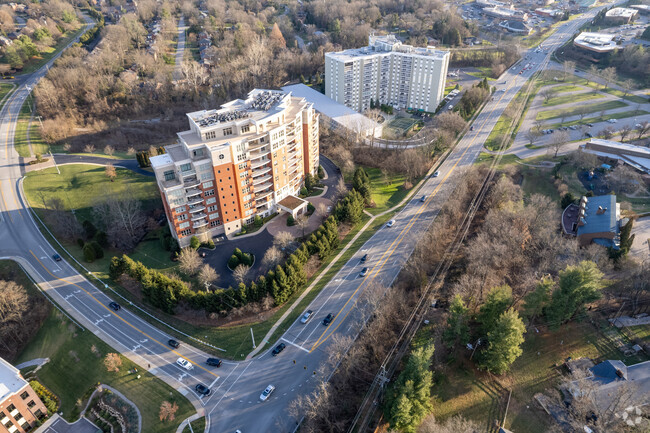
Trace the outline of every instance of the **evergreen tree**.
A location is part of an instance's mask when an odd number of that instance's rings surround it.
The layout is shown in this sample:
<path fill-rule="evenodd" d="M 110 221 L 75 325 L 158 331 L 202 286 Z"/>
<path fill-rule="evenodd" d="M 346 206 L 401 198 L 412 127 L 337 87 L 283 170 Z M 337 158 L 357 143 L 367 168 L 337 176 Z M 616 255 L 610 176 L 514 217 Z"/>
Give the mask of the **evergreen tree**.
<path fill-rule="evenodd" d="M 481 354 L 481 367 L 495 374 L 503 374 L 509 369 L 511 365 L 522 353 L 521 345 L 524 341 L 525 326 L 519 315 L 514 309 L 511 308 L 500 315 L 488 334 L 488 346 Z"/>
<path fill-rule="evenodd" d="M 444 332 L 444 339 L 448 346 L 452 347 L 458 344 L 464 345 L 469 342 L 468 309 L 465 305 L 461 296 L 457 294 L 452 301 L 449 310 L 450 315 L 447 320 L 447 328 Z"/>
<path fill-rule="evenodd" d="M 481 330 L 483 334 L 487 334 L 491 330 L 498 319 L 512 304 L 512 289 L 507 285 L 493 287 L 488 294 L 484 303 L 480 309 L 477 319 L 481 326 Z"/>
<path fill-rule="evenodd" d="M 548 277 L 541 280 L 533 291 L 526 295 L 524 299 L 524 316 L 526 317 L 531 321 L 542 314 L 543 310 L 547 305 L 550 299 L 550 294 L 554 286 L 553 280 L 549 277 Z"/>
<path fill-rule="evenodd" d="M 600 298 L 601 294 L 603 273 L 598 270 L 596 263 L 590 261 L 583 261 L 576 266 L 568 266 L 565 270 L 560 272 L 558 287 L 553 293 L 551 297 L 551 302 L 545 310 L 547 321 L 552 327 L 556 327 L 569 320 L 582 310 L 586 304 L 594 301 Z"/>

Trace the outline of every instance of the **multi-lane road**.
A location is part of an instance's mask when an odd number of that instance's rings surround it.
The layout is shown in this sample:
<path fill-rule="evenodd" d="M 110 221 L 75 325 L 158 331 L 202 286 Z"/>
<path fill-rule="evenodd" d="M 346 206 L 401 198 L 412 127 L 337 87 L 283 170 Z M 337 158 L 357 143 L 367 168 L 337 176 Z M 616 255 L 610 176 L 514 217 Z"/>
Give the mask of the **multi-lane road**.
<path fill-rule="evenodd" d="M 55 250 L 40 233 L 24 200 L 21 188 L 21 170 L 18 156 L 13 147 L 13 137 L 18 113 L 30 90 L 46 72 L 45 67 L 30 76 L 9 99 L 0 113 L 0 135 L 2 142 L 0 157 L 0 255 L 17 259 L 55 302 L 80 324 L 185 395 L 207 419 L 207 429 L 211 432 L 290 432 L 295 429 L 297 420 L 290 417 L 287 410 L 290 402 L 298 396 L 312 392 L 320 381 L 332 372 L 333 367 L 325 362 L 334 335 L 355 336 L 365 315 L 361 313 L 364 296 L 391 284 L 411 254 L 418 240 L 428 228 L 460 180 L 463 170 L 474 163 L 496 121 L 527 79 L 547 63 L 552 50 L 568 40 L 579 27 L 594 16 L 596 9 L 561 26 L 544 42 L 544 52 L 529 51 L 517 67 L 509 70 L 497 81 L 497 91 L 474 122 L 473 127 L 438 168 L 439 176 L 429 178 L 414 197 L 395 217 L 394 226 L 379 229 L 327 285 L 308 307 L 315 312 L 308 324 L 294 323 L 277 343 L 284 342 L 287 348 L 275 358 L 270 352 L 273 346 L 254 359 L 240 362 L 224 362 L 220 368 L 208 367 L 204 362 L 210 355 L 184 341 L 176 350 L 166 344 L 171 336 L 132 313 L 127 305 L 117 312 L 107 307 L 111 299 L 65 261 L 52 260 Z M 209 397 L 200 397 L 193 389 L 198 382 L 208 386 L 213 390 Z M 260 394 L 269 383 L 277 388 L 266 402 L 260 402 Z M 180 356 L 193 363 L 192 370 L 185 370 L 175 363 Z M 322 318 L 331 313 L 334 317 L 329 326 L 322 325 Z M 369 268 L 366 276 L 359 275 L 364 266 Z M 360 261 L 365 253 L 369 256 L 365 264 Z M 533 65 L 519 75 L 526 63 Z"/>

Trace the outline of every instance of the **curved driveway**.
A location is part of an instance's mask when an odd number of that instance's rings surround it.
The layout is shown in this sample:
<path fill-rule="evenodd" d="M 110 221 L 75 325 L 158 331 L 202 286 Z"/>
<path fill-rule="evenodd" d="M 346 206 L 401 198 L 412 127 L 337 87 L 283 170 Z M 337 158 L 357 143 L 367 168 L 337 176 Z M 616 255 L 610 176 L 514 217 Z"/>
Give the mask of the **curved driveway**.
<path fill-rule="evenodd" d="M 395 226 L 378 230 L 326 286 L 309 306 L 315 313 L 313 320 L 305 325 L 294 323 L 280 339 L 288 346 L 278 357 L 272 357 L 268 351 L 253 360 L 240 362 L 225 362 L 219 370 L 205 367 L 206 352 L 184 343 L 175 351 L 166 345 L 169 336 L 162 328 L 153 326 L 131 312 L 129 306 L 116 313 L 106 306 L 111 299 L 87 280 L 65 261 L 55 262 L 50 258 L 55 251 L 42 236 L 22 198 L 19 159 L 13 147 L 13 136 L 17 115 L 28 92 L 23 85 L 7 103 L 1 113 L 0 134 L 3 144 L 0 150 L 0 190 L 2 255 L 17 257 L 43 289 L 77 321 L 141 366 L 150 365 L 149 370 L 188 397 L 199 411 L 208 415 L 207 430 L 217 433 L 232 432 L 239 429 L 247 433 L 285 432 L 294 430 L 297 422 L 286 413 L 289 403 L 296 397 L 313 391 L 319 381 L 331 375 L 332 367 L 325 363 L 333 334 L 356 336 L 365 317 L 360 308 L 362 295 L 390 285 L 410 255 L 417 241 L 428 228 L 458 183 L 464 167 L 471 166 L 483 148 L 483 144 L 500 115 L 526 79 L 549 57 L 546 53 L 529 53 L 537 60 L 537 66 L 520 76 L 518 70 L 506 72 L 498 82 L 505 81 L 504 92 L 495 93 L 495 101 L 488 103 L 476 120 L 474 130 L 465 136 L 438 169 L 441 176 L 428 179 L 418 193 L 395 217 Z M 593 16 L 596 10 L 579 19 L 565 23 L 544 43 L 546 47 L 556 47 L 571 37 L 577 28 Z M 208 398 L 201 398 L 192 390 L 198 381 L 208 385 L 214 390 Z M 270 382 L 276 386 L 276 392 L 264 403 L 259 402 L 259 394 Z M 180 355 L 188 359 L 195 365 L 192 371 L 184 371 L 174 363 Z M 29 78 L 28 82 L 31 87 L 45 72 L 43 68 Z M 328 312 L 334 315 L 334 321 L 327 327 L 320 322 Z M 363 254 L 369 254 L 369 261 L 362 266 L 359 261 Z M 365 266 L 371 268 L 365 277 L 360 277 L 359 272 Z"/>

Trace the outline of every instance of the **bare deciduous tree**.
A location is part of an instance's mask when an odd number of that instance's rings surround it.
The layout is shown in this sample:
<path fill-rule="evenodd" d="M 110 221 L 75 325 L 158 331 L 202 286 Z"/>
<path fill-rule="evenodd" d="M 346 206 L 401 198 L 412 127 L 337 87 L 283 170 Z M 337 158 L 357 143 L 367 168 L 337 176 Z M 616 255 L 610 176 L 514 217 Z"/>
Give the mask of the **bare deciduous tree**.
<path fill-rule="evenodd" d="M 160 421 L 172 421 L 175 419 L 175 415 L 178 409 L 178 405 L 174 402 L 164 401 L 163 402 L 160 407 L 159 416 Z"/>
<path fill-rule="evenodd" d="M 295 240 L 293 236 L 290 232 L 283 231 L 278 233 L 274 236 L 273 242 L 273 246 L 274 245 L 283 250 L 290 246 Z"/>
<path fill-rule="evenodd" d="M 83 231 L 81 225 L 76 218 L 75 215 L 67 211 L 63 201 L 57 197 L 53 197 L 49 199 L 44 199 L 46 209 L 48 209 L 48 213 L 46 214 L 46 218 L 49 224 L 54 230 L 57 235 L 69 240 L 77 239 Z"/>
<path fill-rule="evenodd" d="M 531 128 L 525 133 L 525 137 L 531 146 L 533 146 L 536 141 L 538 140 L 541 135 L 541 133 L 537 130 L 533 128 Z"/>
<path fill-rule="evenodd" d="M 441 129 L 451 132 L 455 136 L 463 130 L 468 123 L 458 114 L 459 113 L 446 111 L 436 117 L 436 126 Z"/>
<path fill-rule="evenodd" d="M 129 191 L 125 191 L 100 197 L 97 204 L 93 208 L 93 215 L 103 228 L 106 233 L 110 243 L 117 248 L 123 251 L 127 251 L 133 248 L 144 235 L 144 230 L 146 219 L 141 207 L 141 201 L 136 199 Z"/>
<path fill-rule="evenodd" d="M 619 163 L 616 167 L 607 174 L 607 180 L 614 190 L 618 193 L 626 192 L 629 193 L 636 193 L 645 190 L 645 184 L 642 176 L 638 171 L 623 163 Z"/>
<path fill-rule="evenodd" d="M 633 130 L 633 128 L 631 125 L 627 124 L 625 125 L 619 129 L 619 131 L 621 138 L 621 142 L 624 142 L 627 136 L 629 136 Z"/>
<path fill-rule="evenodd" d="M 474 433 L 481 430 L 478 424 L 473 421 L 465 419 L 460 416 L 455 416 L 440 423 L 436 421 L 433 415 L 429 415 L 422 422 L 417 431 L 419 433 Z"/>
<path fill-rule="evenodd" d="M 541 96 L 543 97 L 545 103 L 548 103 L 549 100 L 555 96 L 556 92 L 553 88 L 547 88 L 541 92 Z"/>
<path fill-rule="evenodd" d="M 114 154 L 115 150 L 112 146 L 108 145 L 106 145 L 103 150 L 104 154 L 109 155 L 107 156 L 111 156 Z"/>
<path fill-rule="evenodd" d="M 300 228 L 302 233 L 302 234 L 303 239 L 305 235 L 305 231 L 308 226 L 308 217 L 304 215 L 299 215 L 295 220 L 296 225 Z"/>
<path fill-rule="evenodd" d="M 554 153 L 554 157 L 556 157 L 561 149 L 566 145 L 569 140 L 569 135 L 567 131 L 559 131 L 554 133 L 549 145 L 549 149 L 551 149 Z"/>
<path fill-rule="evenodd" d="M 576 61 L 567 60 L 563 62 L 563 68 L 564 76 L 563 80 L 567 80 L 566 79 L 569 74 L 573 73 L 576 67 Z"/>
<path fill-rule="evenodd" d="M 113 182 L 117 176 L 117 173 L 115 168 L 112 163 L 108 163 L 105 167 L 105 173 L 111 182 Z"/>
<path fill-rule="evenodd" d="M 324 202 L 319 202 L 316 207 L 316 213 L 322 220 L 326 219 L 328 215 L 327 206 Z"/>
<path fill-rule="evenodd" d="M 205 287 L 209 287 L 209 285 L 213 283 L 219 279 L 219 275 L 210 265 L 204 264 L 200 269 L 197 278 L 200 284 Z"/>
<path fill-rule="evenodd" d="M 94 153 L 95 151 L 95 146 L 91 144 L 88 144 L 84 146 L 84 152 L 87 153 Z"/>
<path fill-rule="evenodd" d="M 348 189 L 342 177 L 340 177 L 335 188 L 335 192 L 337 199 L 339 199 L 343 197 L 347 194 L 348 190 Z"/>
<path fill-rule="evenodd" d="M 179 259 L 179 266 L 182 272 L 183 272 L 187 275 L 194 275 L 202 264 L 202 261 L 197 251 L 192 248 L 187 247 L 183 249 L 180 254 Z"/>
<path fill-rule="evenodd" d="M 235 279 L 238 283 L 244 283 L 250 270 L 250 266 L 244 265 L 245 264 L 241 264 L 237 266 L 233 272 L 233 275 Z"/>
<path fill-rule="evenodd" d="M 280 249 L 276 246 L 273 246 L 266 251 L 262 260 L 262 264 L 265 268 L 269 269 L 273 268 L 280 263 L 284 255 Z"/>
<path fill-rule="evenodd" d="M 631 91 L 635 86 L 634 80 L 630 79 L 626 79 L 628 80 L 623 81 L 622 86 L 624 90 L 624 94 L 623 97 L 625 98 Z"/>
<path fill-rule="evenodd" d="M 105 366 L 109 372 L 119 372 L 120 368 L 122 365 L 122 360 L 119 354 L 115 353 L 109 353 L 105 356 L 104 363 Z"/>
<path fill-rule="evenodd" d="M 12 281 L 6 281 L 0 280 L 0 341 L 3 351 L 10 351 L 10 345 L 13 345 L 19 339 L 29 305 L 29 301 L 27 293 L 24 288 Z"/>
<path fill-rule="evenodd" d="M 650 122 L 648 121 L 644 121 L 639 124 L 639 127 L 637 127 L 638 139 L 641 139 L 649 130 L 650 132 Z"/>
<path fill-rule="evenodd" d="M 616 69 L 613 67 L 608 67 L 601 71 L 600 77 L 603 79 L 604 83 L 604 90 L 608 89 L 608 85 L 616 80 L 617 74 Z"/>

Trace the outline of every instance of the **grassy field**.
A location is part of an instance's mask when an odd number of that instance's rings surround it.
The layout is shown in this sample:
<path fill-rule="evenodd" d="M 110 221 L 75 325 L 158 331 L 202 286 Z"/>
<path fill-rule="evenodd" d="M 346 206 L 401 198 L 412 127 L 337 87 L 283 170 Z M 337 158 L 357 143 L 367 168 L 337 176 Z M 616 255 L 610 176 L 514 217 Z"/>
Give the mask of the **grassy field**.
<path fill-rule="evenodd" d="M 194 409 L 188 400 L 166 384 L 140 368 L 140 380 L 133 374 L 127 371 L 137 366 L 122 356 L 123 363 L 119 372 L 108 372 L 103 364 L 103 359 L 107 353 L 115 351 L 89 331 L 81 330 L 58 311 L 53 309 L 51 315 L 46 320 L 38 333 L 19 357 L 18 362 L 23 362 L 35 358 L 50 357 L 50 362 L 37 372 L 39 380 L 60 398 L 61 405 L 60 410 L 68 421 L 75 420 L 79 414 L 78 400 L 92 387 L 98 383 L 104 383 L 116 388 L 137 405 L 143 415 L 143 431 L 149 432 L 174 433 L 181 421 L 194 413 Z M 171 400 L 177 403 L 179 407 L 175 421 L 162 423 L 157 416 L 161 403 L 166 400 Z"/>
<path fill-rule="evenodd" d="M 502 168 L 506 165 L 508 165 L 520 160 L 516 155 L 512 154 L 505 154 L 501 156 L 501 159 L 498 165 L 498 167 Z M 490 163 L 499 155 L 497 155 L 485 152 L 480 152 L 479 156 L 475 162 L 475 164 Z"/>
<path fill-rule="evenodd" d="M 629 105 L 621 101 L 608 101 L 594 104 L 588 104 L 581 107 L 575 107 L 563 109 L 558 109 L 541 111 L 537 113 L 536 120 L 546 120 L 554 118 L 560 118 L 563 116 L 568 117 L 578 115 L 581 108 L 585 107 L 587 113 L 592 113 L 625 107 Z"/>
<path fill-rule="evenodd" d="M 467 72 L 467 74 L 481 79 L 486 78 L 490 81 L 495 81 L 496 79 L 491 77 L 492 72 L 492 68 L 490 67 L 477 67 L 475 68 L 479 71 L 473 72 Z"/>
<path fill-rule="evenodd" d="M 523 354 L 513 365 L 509 374 L 493 379 L 488 375 L 473 368 L 473 364 L 463 361 L 457 361 L 437 375 L 437 382 L 432 390 L 435 400 L 433 405 L 435 417 L 443 419 L 458 414 L 475 420 L 487 428 L 492 423 L 505 389 L 513 389 L 505 427 L 516 432 L 541 433 L 548 431 L 551 419 L 532 398 L 535 393 L 553 389 L 562 377 L 555 365 L 561 363 L 569 356 L 573 358 L 588 357 L 598 361 L 609 359 L 621 359 L 629 365 L 644 360 L 638 357 L 624 358 L 613 342 L 614 337 L 624 337 L 618 330 L 607 327 L 606 322 L 598 322 L 598 328 L 586 321 L 582 323 L 571 323 L 554 332 L 528 333 L 523 347 Z"/>
<path fill-rule="evenodd" d="M 604 116 L 591 117 L 582 119 L 583 120 L 578 119 L 562 123 L 556 123 L 545 126 L 551 129 L 555 129 L 561 126 L 586 125 L 584 124 L 603 122 L 609 119 L 620 119 L 632 117 L 649 114 L 647 111 L 641 110 L 630 110 L 632 111 L 627 111 L 609 114 L 607 114 Z"/>
<path fill-rule="evenodd" d="M 604 96 L 600 94 L 596 93 L 588 92 L 590 93 L 584 93 L 561 95 L 553 97 L 542 103 L 543 106 L 553 106 L 566 104 L 571 103 L 603 98 Z"/>
<path fill-rule="evenodd" d="M 404 187 L 405 176 L 397 174 L 388 174 L 384 176 L 379 168 L 363 167 L 369 177 L 372 187 L 372 198 L 376 207 L 367 209 L 371 214 L 376 215 L 389 209 L 396 205 L 407 195 L 410 190 L 406 190 Z M 413 184 L 417 184 L 420 179 L 416 179 Z"/>
<path fill-rule="evenodd" d="M 15 87 L 15 85 L 11 83 L 8 83 L 0 82 L 0 101 L 2 101 Z M 4 105 L 3 101 L 1 106 L 0 104 L 0 108 Z"/>
<path fill-rule="evenodd" d="M 30 74 L 41 67 L 60 51 L 68 45 L 74 38 L 82 33 L 85 27 L 85 24 L 81 23 L 77 29 L 66 32 L 57 44 L 43 51 L 40 55 L 33 58 L 25 63 L 23 69 L 19 72 L 14 75 Z"/>

